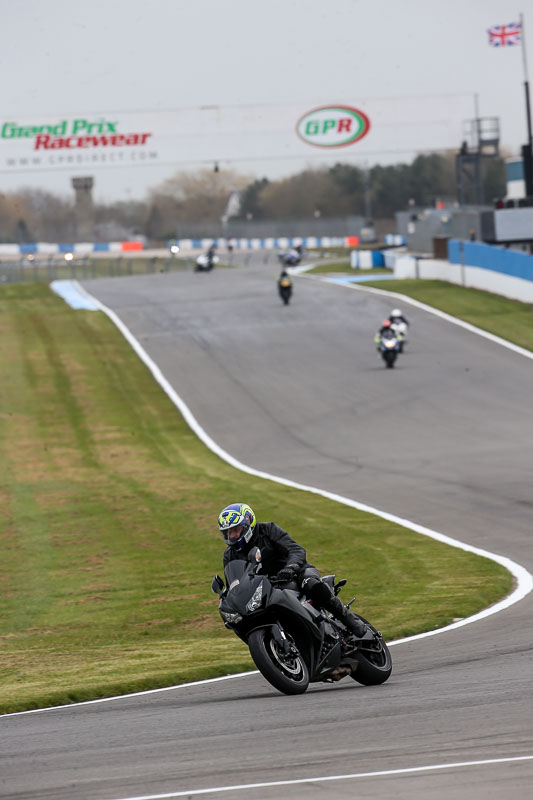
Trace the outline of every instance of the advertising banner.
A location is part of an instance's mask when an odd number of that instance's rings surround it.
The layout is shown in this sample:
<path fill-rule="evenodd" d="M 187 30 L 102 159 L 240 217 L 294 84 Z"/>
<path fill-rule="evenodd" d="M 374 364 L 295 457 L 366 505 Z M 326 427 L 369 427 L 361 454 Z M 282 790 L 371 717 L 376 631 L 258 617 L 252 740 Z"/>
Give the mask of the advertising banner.
<path fill-rule="evenodd" d="M 294 159 L 338 153 L 339 161 L 349 155 L 375 162 L 385 155 L 398 155 L 397 161 L 408 160 L 406 154 L 459 148 L 463 137 L 463 122 L 473 116 L 473 96 L 463 95 L 381 98 L 349 98 L 341 102 L 311 108 L 295 103 L 281 105 L 211 106 L 173 110 L 142 112 L 64 115 L 22 118 L 0 118 L 0 171 L 7 172 L 124 167 L 158 164 L 197 166 L 203 162 L 233 162 L 237 165 L 267 160 Z"/>

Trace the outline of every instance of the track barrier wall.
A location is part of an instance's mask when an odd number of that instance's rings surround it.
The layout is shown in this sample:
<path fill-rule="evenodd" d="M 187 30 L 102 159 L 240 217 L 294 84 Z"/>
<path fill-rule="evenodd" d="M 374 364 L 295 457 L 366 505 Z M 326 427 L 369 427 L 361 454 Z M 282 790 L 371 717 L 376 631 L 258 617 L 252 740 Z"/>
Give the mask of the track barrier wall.
<path fill-rule="evenodd" d="M 388 266 L 393 266 L 396 279 L 420 278 L 446 281 L 471 288 L 477 288 L 527 303 L 533 303 L 533 256 L 519 251 L 482 243 L 451 239 L 448 243 L 448 261 L 390 254 Z"/>
<path fill-rule="evenodd" d="M 344 237 L 293 237 L 233 239 L 190 239 L 174 240 L 167 245 L 178 244 L 181 250 L 205 250 L 213 244 L 219 247 L 227 249 L 228 241 L 235 250 L 269 250 L 290 248 L 301 244 L 304 248 L 327 247 L 356 247 L 359 243 L 358 237 L 348 236 Z M 93 253 L 111 253 L 138 252 L 143 251 L 145 247 L 142 241 L 123 241 L 121 242 L 81 243 L 48 243 L 44 242 L 23 244 L 10 243 L 4 244 L 0 243 L 0 256 L 15 257 L 31 255 L 53 255 L 69 253 L 76 255 L 89 255 Z M 394 234 L 386 234 L 385 239 L 386 246 L 397 246 L 405 244 L 405 237 Z"/>

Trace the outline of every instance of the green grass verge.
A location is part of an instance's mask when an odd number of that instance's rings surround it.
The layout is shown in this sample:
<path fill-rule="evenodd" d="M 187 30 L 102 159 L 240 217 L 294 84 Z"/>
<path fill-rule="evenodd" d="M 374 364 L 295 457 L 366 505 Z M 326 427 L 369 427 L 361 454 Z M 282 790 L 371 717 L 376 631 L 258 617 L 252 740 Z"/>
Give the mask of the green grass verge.
<path fill-rule="evenodd" d="M 325 264 L 319 264 L 311 269 L 306 270 L 306 274 L 316 274 L 337 273 L 356 275 L 366 274 L 387 273 L 392 274 L 392 270 L 385 267 L 375 267 L 367 269 L 354 268 L 350 267 L 350 263 L 345 259 L 332 262 Z"/>
<path fill-rule="evenodd" d="M 376 517 L 316 496 L 240 473 L 205 448 L 104 313 L 72 310 L 43 284 L 19 284 L 0 288 L 0 547 L 0 712 L 7 712 L 114 695 L 230 673 L 253 668 L 246 646 L 223 627 L 210 586 L 212 575 L 220 570 L 223 543 L 216 529 L 217 514 L 226 503 L 241 499 L 251 504 L 261 520 L 275 519 L 307 547 L 309 559 L 323 570 L 347 577 L 358 598 L 356 608 L 382 629 L 387 639 L 432 629 L 471 614 L 502 598 L 511 588 L 511 574 L 494 562 L 444 545 Z"/>
<path fill-rule="evenodd" d="M 373 242 L 369 243 L 361 243 L 355 247 L 348 248 L 344 245 L 325 247 L 306 248 L 306 251 L 310 254 L 318 255 L 322 257 L 337 256 L 344 258 L 349 250 L 379 250 L 388 249 L 388 246 L 383 242 Z"/>

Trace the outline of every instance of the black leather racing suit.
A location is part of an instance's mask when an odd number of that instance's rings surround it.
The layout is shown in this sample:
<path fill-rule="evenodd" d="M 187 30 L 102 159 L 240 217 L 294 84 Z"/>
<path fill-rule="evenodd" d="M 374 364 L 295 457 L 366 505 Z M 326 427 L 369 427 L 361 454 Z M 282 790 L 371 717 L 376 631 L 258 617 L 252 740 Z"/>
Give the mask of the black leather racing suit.
<path fill-rule="evenodd" d="M 319 570 L 307 561 L 306 551 L 284 530 L 273 522 L 257 522 L 252 538 L 241 551 L 227 546 L 223 556 L 223 566 L 235 559 L 246 560 L 251 547 L 258 546 L 261 552 L 262 569 L 267 576 L 273 577 L 286 567 L 291 567 L 296 575 L 295 581 L 308 598 L 318 607 L 325 608 L 344 623 L 354 634 L 362 636 L 366 627 L 358 618 L 343 605 L 341 601 L 321 579 Z"/>

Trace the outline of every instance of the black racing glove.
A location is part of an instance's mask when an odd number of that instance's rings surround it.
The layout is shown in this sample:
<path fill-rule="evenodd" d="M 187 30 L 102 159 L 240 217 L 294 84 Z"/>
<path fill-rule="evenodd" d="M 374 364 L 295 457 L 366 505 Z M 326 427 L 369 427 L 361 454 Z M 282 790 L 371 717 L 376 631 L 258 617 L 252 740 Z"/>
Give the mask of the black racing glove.
<path fill-rule="evenodd" d="M 276 582 L 288 582 L 292 581 L 296 579 L 298 574 L 295 568 L 291 565 L 287 565 L 279 571 L 275 578 Z"/>

